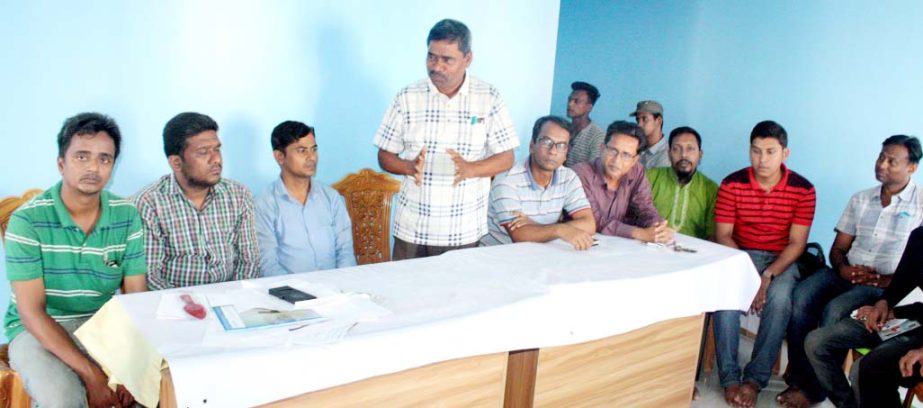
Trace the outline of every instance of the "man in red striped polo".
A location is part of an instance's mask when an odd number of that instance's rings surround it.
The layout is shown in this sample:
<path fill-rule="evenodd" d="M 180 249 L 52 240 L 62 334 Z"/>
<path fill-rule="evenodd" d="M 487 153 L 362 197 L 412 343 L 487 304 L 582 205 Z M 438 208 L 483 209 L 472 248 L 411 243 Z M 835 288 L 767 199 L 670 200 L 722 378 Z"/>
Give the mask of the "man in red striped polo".
<path fill-rule="evenodd" d="M 787 147 L 787 133 L 781 125 L 772 121 L 764 121 L 757 124 L 751 132 L 750 158 L 751 166 L 730 174 L 721 183 L 716 204 L 716 238 L 719 243 L 746 251 L 761 275 L 761 285 L 749 309 L 760 315 L 760 323 L 750 362 L 746 366 L 741 377 L 737 359 L 740 322 L 740 310 L 716 311 L 715 318 L 716 350 L 720 381 L 725 390 L 726 402 L 735 407 L 754 407 L 760 390 L 767 385 L 792 313 L 792 293 L 800 277 L 795 261 L 805 249 L 815 210 L 815 190 L 810 181 L 783 165 L 790 153 Z"/>

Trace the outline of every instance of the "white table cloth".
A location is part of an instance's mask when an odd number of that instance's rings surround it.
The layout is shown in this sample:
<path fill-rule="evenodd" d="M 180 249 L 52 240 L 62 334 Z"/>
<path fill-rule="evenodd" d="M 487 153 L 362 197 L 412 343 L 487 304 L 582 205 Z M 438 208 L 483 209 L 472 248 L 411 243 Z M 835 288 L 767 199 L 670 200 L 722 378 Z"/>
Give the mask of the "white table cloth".
<path fill-rule="evenodd" d="M 677 234 L 679 244 L 697 249 L 698 253 L 685 253 L 620 238 L 599 236 L 600 245 L 581 252 L 560 241 L 544 244 L 526 243 L 456 251 L 436 257 L 260 279 L 248 282 L 267 287 L 294 278 L 327 285 L 343 291 L 368 293 L 394 313 L 374 322 L 358 324 L 342 341 L 326 345 L 252 348 L 214 348 L 201 345 L 208 322 L 198 321 L 156 320 L 156 312 L 162 291 L 119 296 L 114 299 L 132 322 L 106 328 L 107 334 L 116 335 L 121 331 L 136 330 L 169 364 L 179 407 L 253 406 L 317 390 L 447 360 L 506 351 L 573 344 L 620 334 L 663 320 L 718 310 L 747 309 L 759 286 L 759 277 L 745 252 Z M 180 289 L 205 294 L 241 288 L 240 281 Z M 89 350 L 105 366 L 113 350 Z"/>

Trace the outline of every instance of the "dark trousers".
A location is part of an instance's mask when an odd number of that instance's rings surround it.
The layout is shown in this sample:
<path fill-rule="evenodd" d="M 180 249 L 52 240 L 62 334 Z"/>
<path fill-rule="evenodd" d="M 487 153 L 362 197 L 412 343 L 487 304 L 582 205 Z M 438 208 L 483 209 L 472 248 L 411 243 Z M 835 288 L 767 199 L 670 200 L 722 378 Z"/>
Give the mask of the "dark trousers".
<path fill-rule="evenodd" d="M 865 285 L 855 285 L 844 279 L 831 269 L 824 269 L 815 273 L 798 284 L 793 292 L 793 310 L 787 333 L 789 363 L 788 368 L 788 384 L 799 387 L 806 397 L 813 402 L 822 402 L 825 398 L 824 392 L 818 381 L 804 349 L 804 341 L 809 332 L 817 328 L 830 326 L 849 316 L 852 311 L 867 304 L 872 304 L 881 297 L 883 289 Z"/>
<path fill-rule="evenodd" d="M 392 256 L 392 260 L 396 261 L 408 259 L 422 258 L 427 257 L 440 255 L 446 252 L 453 250 L 471 248 L 477 247 L 477 241 L 472 243 L 459 246 L 432 246 L 415 244 L 404 241 L 394 236 L 394 246 Z"/>
<path fill-rule="evenodd" d="M 907 352 L 923 344 L 923 334 L 920 329 L 916 329 L 907 334 L 891 339 L 881 344 L 859 360 L 858 391 L 860 402 L 860 407 L 873 407 L 877 408 L 896 407 L 901 407 L 902 403 L 898 390 L 899 385 L 910 389 L 923 379 L 920 375 L 920 368 L 918 364 L 914 369 L 914 375 L 906 378 L 901 375 L 899 367 L 899 361 Z"/>

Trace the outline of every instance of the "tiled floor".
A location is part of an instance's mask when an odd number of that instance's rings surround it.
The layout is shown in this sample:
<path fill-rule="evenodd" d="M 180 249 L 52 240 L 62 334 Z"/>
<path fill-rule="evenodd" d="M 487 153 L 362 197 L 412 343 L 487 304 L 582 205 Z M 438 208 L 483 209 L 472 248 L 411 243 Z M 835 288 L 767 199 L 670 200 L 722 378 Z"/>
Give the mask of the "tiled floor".
<path fill-rule="evenodd" d="M 697 385 L 700 395 L 699 399 L 692 402 L 691 407 L 700 408 L 725 407 L 729 406 L 724 402 L 723 390 L 720 385 L 716 367 L 710 374 L 701 373 Z M 778 407 L 775 401 L 776 396 L 785 389 L 786 385 L 780 377 L 774 376 L 771 380 L 769 385 L 760 393 L 757 403 L 757 408 Z M 739 361 L 742 365 L 747 362 L 752 349 L 753 343 L 751 339 L 745 336 L 741 336 L 740 344 Z M 818 408 L 833 408 L 834 406 L 829 400 L 815 406 Z M 915 400 L 913 406 L 918 408 L 923 407 L 923 403 Z M 783 356 L 783 370 L 784 370 L 785 359 Z M 905 390 L 901 389 L 901 395 L 904 395 Z M 786 351 L 783 345 L 783 355 Z"/>

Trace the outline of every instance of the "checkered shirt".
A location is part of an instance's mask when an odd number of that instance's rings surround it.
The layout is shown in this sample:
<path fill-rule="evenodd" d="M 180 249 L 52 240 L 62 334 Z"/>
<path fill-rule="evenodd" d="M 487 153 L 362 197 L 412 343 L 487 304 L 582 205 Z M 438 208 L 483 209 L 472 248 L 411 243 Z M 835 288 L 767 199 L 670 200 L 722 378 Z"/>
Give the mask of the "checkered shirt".
<path fill-rule="evenodd" d="M 465 160 L 476 161 L 516 148 L 519 142 L 508 111 L 496 88 L 466 73 L 466 78 L 457 94 L 451 99 L 442 94 L 428 78 L 410 85 L 400 91 L 384 116 L 373 143 L 382 150 L 397 154 L 404 160 L 414 160 L 423 147 L 427 147 L 422 185 L 416 185 L 412 176 L 404 176 L 395 212 L 394 235 L 401 240 L 419 245 L 440 246 L 458 246 L 473 243 L 487 233 L 487 214 L 490 179 L 486 177 L 466 179 L 454 186 L 455 166 L 446 149 L 455 149 Z"/>
<path fill-rule="evenodd" d="M 142 190 L 134 199 L 143 221 L 145 234 L 145 251 L 148 267 L 148 286 L 155 290 L 253 278 L 259 277 L 259 265 L 260 259 L 254 221 L 254 207 L 251 193 L 242 184 L 223 178 L 209 193 L 201 210 L 197 209 L 184 195 L 173 174 L 162 177 L 159 181 Z"/>

